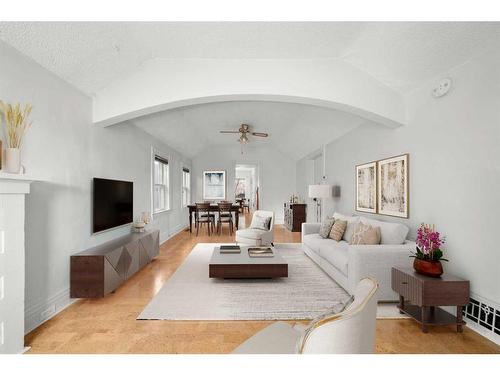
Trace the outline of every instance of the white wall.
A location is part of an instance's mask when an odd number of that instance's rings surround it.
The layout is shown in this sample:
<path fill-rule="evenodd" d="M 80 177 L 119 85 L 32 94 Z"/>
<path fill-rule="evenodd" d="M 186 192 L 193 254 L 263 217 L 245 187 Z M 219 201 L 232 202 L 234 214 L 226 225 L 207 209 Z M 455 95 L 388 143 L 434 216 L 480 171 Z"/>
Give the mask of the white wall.
<path fill-rule="evenodd" d="M 283 223 L 283 203 L 288 201 L 290 195 L 295 192 L 295 162 L 269 146 L 245 146 L 245 153 L 241 155 L 239 145 L 227 147 L 216 147 L 208 149 L 202 152 L 192 160 L 193 172 L 192 178 L 193 184 L 193 199 L 197 202 L 202 201 L 202 174 L 204 170 L 226 170 L 227 186 L 227 196 L 229 200 L 234 200 L 235 164 L 259 164 L 259 183 L 260 209 L 275 211 L 276 223 Z"/>
<path fill-rule="evenodd" d="M 445 73 L 434 81 L 425 84 L 407 96 L 409 112 L 409 125 L 395 129 L 389 129 L 373 124 L 367 124 L 356 129 L 327 146 L 327 176 L 330 183 L 341 186 L 341 198 L 327 200 L 327 213 L 336 210 L 346 213 L 353 213 L 355 204 L 355 165 L 404 153 L 410 153 L 410 219 L 399 219 L 378 215 L 369 215 L 387 221 L 399 221 L 411 226 L 411 236 L 415 236 L 416 229 L 421 222 L 434 223 L 447 238 L 445 253 L 450 262 L 444 264 L 445 271 L 470 279 L 472 293 L 500 306 L 500 255 L 497 235 L 499 226 L 500 202 L 500 53 L 491 51 Z M 432 98 L 431 91 L 438 79 L 447 76 L 453 79 L 453 87 L 447 96 L 438 99 Z M 304 159 L 297 163 L 297 186 L 304 186 L 307 164 Z"/>
<path fill-rule="evenodd" d="M 69 302 L 69 255 L 130 232 L 130 225 L 96 235 L 91 235 L 91 182 L 93 176 L 134 181 L 134 219 L 138 218 L 142 211 L 150 211 L 151 183 L 151 146 L 155 147 L 170 156 L 172 189 L 172 210 L 156 216 L 151 226 L 161 230 L 161 240 L 181 229 L 187 222 L 188 213 L 181 209 L 181 166 L 190 167 L 190 161 L 170 148 L 134 126 L 126 124 L 110 128 L 100 128 L 92 124 L 92 100 L 5 44 L 0 43 L 0 69 L 2 76 L 0 83 L 0 99 L 10 102 L 31 102 L 34 108 L 32 115 L 33 125 L 27 135 L 22 154 L 23 163 L 28 173 L 43 181 L 31 184 L 32 190 L 26 201 L 26 329 L 32 329 L 42 321 L 41 312 L 53 309 L 58 310 Z"/>

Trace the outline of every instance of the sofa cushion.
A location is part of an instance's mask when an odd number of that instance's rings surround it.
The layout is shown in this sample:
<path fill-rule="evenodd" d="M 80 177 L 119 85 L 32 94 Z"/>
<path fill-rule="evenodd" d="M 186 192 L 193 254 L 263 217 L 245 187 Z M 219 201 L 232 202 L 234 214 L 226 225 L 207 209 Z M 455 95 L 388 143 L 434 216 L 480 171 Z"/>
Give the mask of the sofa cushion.
<path fill-rule="evenodd" d="M 381 236 L 380 227 L 374 227 L 368 224 L 361 222 L 360 221 L 357 225 L 355 230 L 349 242 L 350 245 L 376 245 L 380 244 Z"/>
<path fill-rule="evenodd" d="M 378 220 L 361 217 L 361 221 L 366 224 L 370 225 L 373 227 L 380 227 L 381 237 L 381 244 L 403 244 L 409 231 L 409 229 L 406 225 L 399 223 L 384 222 Z"/>
<path fill-rule="evenodd" d="M 342 238 L 344 240 L 348 242 L 349 242 L 354 232 L 356 226 L 360 219 L 359 217 L 351 216 L 344 215 L 336 212 L 333 216 L 336 220 L 342 220 L 347 221 L 347 224 L 346 229 Z"/>
<path fill-rule="evenodd" d="M 251 223 L 250 228 L 254 229 L 267 230 L 269 229 L 269 225 L 272 217 L 260 215 L 256 213 L 255 215 L 254 213 Z"/>
<path fill-rule="evenodd" d="M 251 239 L 261 239 L 263 234 L 268 233 L 268 231 L 259 229 L 248 228 L 246 229 L 242 229 L 237 231 L 238 236 Z"/>
<path fill-rule="evenodd" d="M 339 270 L 345 275 L 347 275 L 348 269 L 348 250 L 349 246 L 346 241 L 339 241 L 339 242 L 330 239 L 328 243 L 321 243 L 319 252 L 320 256 L 326 260 L 332 265 Z"/>
<path fill-rule="evenodd" d="M 347 226 L 347 221 L 341 220 L 335 220 L 330 232 L 329 237 L 333 240 L 337 241 L 341 241 Z"/>
<path fill-rule="evenodd" d="M 303 235 L 303 243 L 308 246 L 311 250 L 320 255 L 320 247 L 322 244 L 334 242 L 333 240 L 329 239 L 325 239 L 321 237 L 318 233 L 314 233 L 314 234 Z"/>
<path fill-rule="evenodd" d="M 319 231 L 319 235 L 323 238 L 325 238 L 325 239 L 329 237 L 330 232 L 335 220 L 333 217 L 327 217 L 321 224 Z"/>

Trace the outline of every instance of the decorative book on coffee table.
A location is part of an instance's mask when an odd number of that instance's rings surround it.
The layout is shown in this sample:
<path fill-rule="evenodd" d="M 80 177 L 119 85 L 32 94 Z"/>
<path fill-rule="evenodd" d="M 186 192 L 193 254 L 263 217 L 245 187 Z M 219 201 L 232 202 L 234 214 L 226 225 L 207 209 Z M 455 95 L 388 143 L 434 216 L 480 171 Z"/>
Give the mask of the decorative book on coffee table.
<path fill-rule="evenodd" d="M 237 254 L 241 253 L 241 249 L 239 245 L 222 245 L 219 247 L 221 255 L 222 254 Z"/>

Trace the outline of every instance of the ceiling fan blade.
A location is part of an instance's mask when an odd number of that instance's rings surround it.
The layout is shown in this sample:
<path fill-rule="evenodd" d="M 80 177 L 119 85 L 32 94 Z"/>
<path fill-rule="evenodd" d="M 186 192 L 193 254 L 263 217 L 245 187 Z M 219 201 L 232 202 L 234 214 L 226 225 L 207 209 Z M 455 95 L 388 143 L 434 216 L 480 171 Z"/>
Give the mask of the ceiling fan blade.
<path fill-rule="evenodd" d="M 237 134 L 241 132 L 237 131 L 226 131 L 222 130 L 224 131 L 220 131 L 220 133 L 233 133 Z"/>
<path fill-rule="evenodd" d="M 253 136 L 264 137 L 268 137 L 268 134 L 267 133 L 253 132 L 252 133 Z"/>

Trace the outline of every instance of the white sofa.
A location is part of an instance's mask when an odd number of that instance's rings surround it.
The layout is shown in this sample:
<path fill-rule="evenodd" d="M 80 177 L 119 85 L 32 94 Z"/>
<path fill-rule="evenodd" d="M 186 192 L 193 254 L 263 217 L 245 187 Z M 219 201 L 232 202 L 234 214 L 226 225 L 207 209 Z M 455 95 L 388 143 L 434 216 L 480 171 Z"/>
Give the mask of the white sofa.
<path fill-rule="evenodd" d="M 378 296 L 380 301 L 393 301 L 398 299 L 398 295 L 391 289 L 391 268 L 395 266 L 411 267 L 410 251 L 415 251 L 415 243 L 406 239 L 409 229 L 406 225 L 398 223 L 392 223 L 356 216 L 346 216 L 335 212 L 334 218 L 348 221 L 348 227 L 342 240 L 338 242 L 328 238 L 324 239 L 319 235 L 320 223 L 302 223 L 302 248 L 305 253 L 349 293 L 352 294 L 359 281 L 365 277 L 374 277 L 379 283 L 380 288 Z M 349 245 L 350 237 L 354 228 L 359 221 L 381 228 L 381 245 Z"/>

